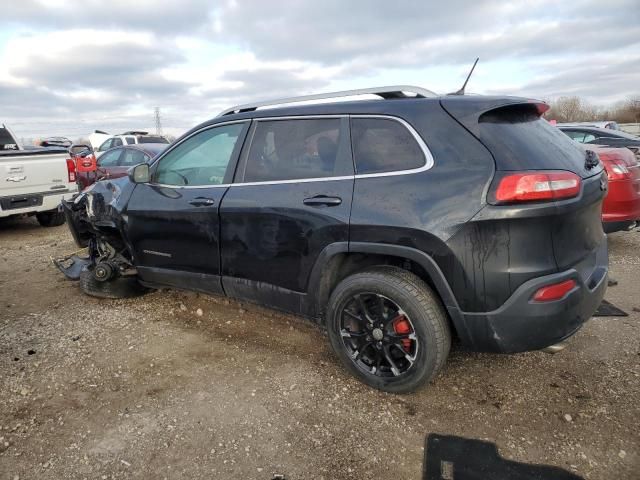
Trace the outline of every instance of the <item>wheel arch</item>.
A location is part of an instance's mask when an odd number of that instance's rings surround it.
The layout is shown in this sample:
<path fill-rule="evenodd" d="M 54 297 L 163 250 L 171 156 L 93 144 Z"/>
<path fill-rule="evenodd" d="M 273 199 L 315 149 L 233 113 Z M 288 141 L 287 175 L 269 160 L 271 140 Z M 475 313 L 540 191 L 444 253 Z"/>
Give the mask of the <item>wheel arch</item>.
<path fill-rule="evenodd" d="M 469 337 L 456 299 L 441 269 L 432 257 L 423 251 L 406 246 L 365 242 L 339 242 L 330 245 L 322 251 L 315 263 L 310 276 L 307 293 L 311 300 L 310 305 L 311 310 L 310 314 L 320 322 L 324 324 L 324 317 L 328 300 L 335 286 L 343 279 L 356 272 L 375 265 L 395 265 L 410 271 L 417 275 L 429 285 L 439 297 L 447 312 L 453 328 L 464 344 Z"/>

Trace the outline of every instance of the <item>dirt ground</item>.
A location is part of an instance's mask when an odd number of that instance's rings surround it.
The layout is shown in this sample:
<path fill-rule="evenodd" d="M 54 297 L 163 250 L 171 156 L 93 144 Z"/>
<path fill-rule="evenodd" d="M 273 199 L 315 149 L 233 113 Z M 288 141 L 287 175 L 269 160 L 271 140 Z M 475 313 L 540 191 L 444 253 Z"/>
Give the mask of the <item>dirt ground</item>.
<path fill-rule="evenodd" d="M 221 298 L 175 291 L 156 292 L 130 301 L 105 301 L 82 296 L 76 283 L 67 281 L 50 265 L 50 258 L 76 249 L 65 226 L 45 230 L 33 218 L 0 221 L 0 479 L 115 479 L 126 478 L 175 479 L 270 479 L 277 473 L 289 479 L 420 479 L 426 434 L 433 432 L 496 441 L 501 455 L 517 461 L 560 466 L 589 479 L 640 479 L 640 232 L 610 235 L 611 271 L 620 284 L 609 289 L 606 298 L 630 314 L 626 317 L 593 318 L 556 356 L 537 352 L 507 356 L 469 353 L 455 348 L 445 369 L 432 385 L 414 394 L 399 396 L 374 391 L 349 376 L 338 364 L 321 329 L 299 319 Z"/>

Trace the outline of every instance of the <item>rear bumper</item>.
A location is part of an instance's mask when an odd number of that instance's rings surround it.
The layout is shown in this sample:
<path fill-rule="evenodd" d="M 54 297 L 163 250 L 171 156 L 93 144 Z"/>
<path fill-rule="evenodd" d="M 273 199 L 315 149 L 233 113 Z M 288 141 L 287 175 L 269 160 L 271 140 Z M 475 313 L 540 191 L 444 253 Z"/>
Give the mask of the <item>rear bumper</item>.
<path fill-rule="evenodd" d="M 604 297 L 607 285 L 608 263 L 607 245 L 604 241 L 601 246 L 579 265 L 563 272 L 535 278 L 522 284 L 501 307 L 493 311 L 479 313 L 457 312 L 462 321 L 464 332 L 458 332 L 463 342 L 476 351 L 511 353 L 538 350 L 557 343 L 573 335 L 591 317 Z M 541 287 L 573 278 L 578 285 L 560 300 L 549 302 L 535 302 L 531 300 L 535 292 Z"/>
<path fill-rule="evenodd" d="M 77 189 L 74 184 L 71 188 L 67 189 L 63 192 L 58 191 L 37 193 L 25 195 L 18 195 L 0 198 L 12 201 L 29 198 L 33 200 L 32 204 L 23 208 L 15 208 L 3 209 L 0 205 L 0 218 L 18 215 L 32 214 L 59 209 L 62 201 L 72 199 L 77 192 Z"/>

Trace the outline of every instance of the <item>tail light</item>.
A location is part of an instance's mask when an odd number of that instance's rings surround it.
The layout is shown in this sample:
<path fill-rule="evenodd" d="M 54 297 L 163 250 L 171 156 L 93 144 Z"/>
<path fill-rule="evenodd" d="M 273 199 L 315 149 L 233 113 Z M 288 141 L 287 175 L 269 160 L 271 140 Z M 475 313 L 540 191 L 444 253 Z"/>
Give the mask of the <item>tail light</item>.
<path fill-rule="evenodd" d="M 621 163 L 614 162 L 610 162 L 606 167 L 607 174 L 610 180 L 618 180 L 626 178 L 629 176 L 629 171 L 625 165 Z"/>
<path fill-rule="evenodd" d="M 543 287 L 537 290 L 532 299 L 537 302 L 547 302 L 561 299 L 578 285 L 573 279 L 561 282 Z"/>
<path fill-rule="evenodd" d="M 505 175 L 501 178 L 495 191 L 495 202 L 501 204 L 566 199 L 575 197 L 579 194 L 581 187 L 581 178 L 572 172 L 562 171 L 538 171 L 534 172 L 522 172 Z"/>
<path fill-rule="evenodd" d="M 75 183 L 76 181 L 76 167 L 75 163 L 73 159 L 67 159 L 66 162 L 68 174 L 68 182 L 71 183 Z"/>

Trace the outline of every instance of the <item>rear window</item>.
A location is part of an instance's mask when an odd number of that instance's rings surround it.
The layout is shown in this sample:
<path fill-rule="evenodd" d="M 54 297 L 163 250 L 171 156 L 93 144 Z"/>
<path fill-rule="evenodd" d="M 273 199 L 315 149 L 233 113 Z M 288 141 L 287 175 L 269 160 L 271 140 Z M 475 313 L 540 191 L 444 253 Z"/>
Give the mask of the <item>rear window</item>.
<path fill-rule="evenodd" d="M 601 168 L 593 168 L 589 171 L 585 167 L 585 150 L 578 144 L 570 140 L 567 135 L 538 115 L 535 105 L 514 105 L 496 109 L 482 115 L 479 120 L 479 127 L 480 139 L 489 149 L 494 156 L 498 170 L 564 170 L 571 171 L 585 177 L 593 175 L 599 172 Z"/>
<path fill-rule="evenodd" d="M 138 137 L 138 143 L 161 143 L 168 144 L 169 142 L 165 137 L 159 136 L 154 136 L 151 135 L 147 136 L 142 136 Z"/>
<path fill-rule="evenodd" d="M 426 161 L 424 154 L 416 140 L 406 127 L 397 121 L 389 119 L 373 118 L 354 118 L 351 123 L 353 151 L 357 174 L 363 174 L 380 173 L 413 169 L 422 167 Z"/>

